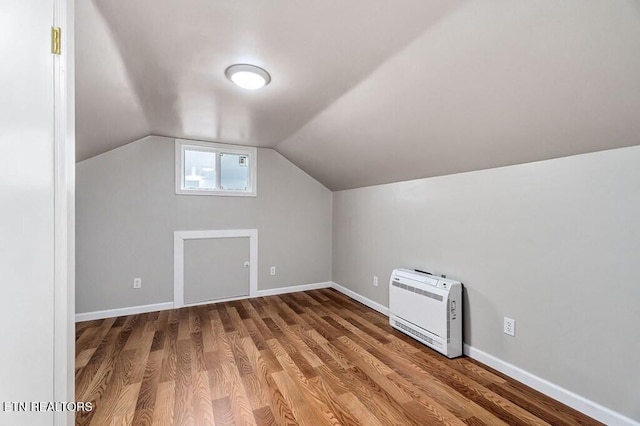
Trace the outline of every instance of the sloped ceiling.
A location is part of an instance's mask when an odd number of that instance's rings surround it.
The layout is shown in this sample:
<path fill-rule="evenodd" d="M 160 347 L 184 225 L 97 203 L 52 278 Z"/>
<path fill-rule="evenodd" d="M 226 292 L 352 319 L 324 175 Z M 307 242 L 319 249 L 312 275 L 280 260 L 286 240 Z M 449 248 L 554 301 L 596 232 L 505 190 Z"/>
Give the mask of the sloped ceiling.
<path fill-rule="evenodd" d="M 538 2 L 470 1 L 443 2 L 368 0 L 322 1 L 138 0 L 133 2 L 81 1 L 76 4 L 77 153 L 79 161 L 150 134 L 274 148 L 332 190 L 475 170 L 640 144 L 640 9 L 634 0 Z M 253 93 L 237 88 L 224 78 L 224 69 L 231 64 L 248 62 L 264 67 L 273 75 L 271 85 Z"/>

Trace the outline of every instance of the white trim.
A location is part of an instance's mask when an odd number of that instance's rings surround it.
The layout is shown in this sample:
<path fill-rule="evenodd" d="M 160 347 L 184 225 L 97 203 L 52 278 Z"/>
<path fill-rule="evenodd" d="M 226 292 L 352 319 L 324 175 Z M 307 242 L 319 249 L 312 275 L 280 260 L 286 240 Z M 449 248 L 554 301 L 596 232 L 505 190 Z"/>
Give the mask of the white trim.
<path fill-rule="evenodd" d="M 53 26 L 61 27 L 61 55 L 52 55 L 54 95 L 54 127 L 53 131 L 54 149 L 54 237 L 53 346 L 53 397 L 55 401 L 73 401 L 75 394 L 75 329 L 73 320 L 75 292 L 75 131 L 74 62 L 74 3 L 67 0 L 53 0 Z M 56 412 L 53 417 L 53 425 L 65 425 L 73 423 L 73 413 Z"/>
<path fill-rule="evenodd" d="M 257 197 L 257 148 L 248 146 L 238 146 L 226 144 L 180 139 L 175 139 L 175 195 L 227 196 L 253 197 Z M 188 189 L 184 189 L 184 178 L 185 174 L 184 165 L 184 151 L 189 148 L 201 151 L 215 153 L 216 163 L 216 189 L 210 190 Z M 221 183 L 221 154 L 237 154 L 246 156 L 249 160 L 248 170 L 249 172 L 249 188 L 246 190 L 225 190 L 218 187 Z"/>
<path fill-rule="evenodd" d="M 640 422 L 632 419 L 544 379 L 467 344 L 463 344 L 463 353 L 468 356 L 499 371 L 504 374 L 582 413 L 608 425 L 615 426 L 640 426 Z M 389 317 L 389 309 L 384 306 L 334 282 L 331 282 L 333 288 L 383 314 Z"/>
<path fill-rule="evenodd" d="M 173 303 L 175 307 L 180 307 L 184 305 L 184 239 L 176 232 L 174 232 L 174 299 Z"/>
<path fill-rule="evenodd" d="M 255 297 L 258 285 L 258 229 L 240 229 L 236 230 L 206 230 L 174 231 L 174 307 L 179 308 L 185 306 L 184 297 L 184 240 L 222 238 L 237 238 L 248 237 L 250 246 L 249 271 L 249 293 L 248 297 Z M 207 301 L 200 304 L 214 302 L 212 301 Z"/>
<path fill-rule="evenodd" d="M 299 292 L 313 290 L 328 288 L 331 288 L 333 284 L 332 282 L 318 282 L 320 283 L 315 283 L 300 285 L 270 289 L 266 289 L 257 291 L 255 297 L 262 297 Z"/>
<path fill-rule="evenodd" d="M 161 303 L 97 311 L 84 313 L 75 314 L 75 322 L 80 322 L 101 319 L 159 311 L 177 308 L 172 302 Z M 332 287 L 333 282 L 322 282 L 316 283 L 262 290 L 257 291 L 253 297 L 261 297 L 291 293 Z M 182 307 L 188 307 L 197 306 L 249 299 L 251 297 L 245 296 L 187 304 Z"/>
<path fill-rule="evenodd" d="M 463 344 L 463 353 L 468 356 L 499 371 L 504 374 L 546 395 L 595 419 L 608 425 L 640 425 L 638 422 L 588 399 L 513 365 L 483 351 L 466 344 Z"/>
<path fill-rule="evenodd" d="M 386 307 L 353 291 L 342 286 L 332 281 L 331 286 L 338 291 L 367 306 L 389 317 L 389 311 L 388 307 Z"/>
<path fill-rule="evenodd" d="M 463 353 L 468 356 L 558 401 L 608 425 L 633 426 L 639 426 L 638 422 L 548 381 L 469 345 L 464 344 Z M 388 308 L 334 282 L 322 282 L 317 283 L 270 289 L 257 291 L 253 297 L 263 297 L 326 288 L 333 288 L 361 303 L 385 315 L 389 315 Z M 158 311 L 175 308 L 172 302 L 156 304 L 76 314 L 76 322 Z M 246 299 L 247 297 L 234 298 L 191 304 L 187 306 L 194 306 Z"/>
<path fill-rule="evenodd" d="M 234 301 L 241 300 L 246 300 L 250 298 L 249 296 L 243 295 L 245 296 L 240 296 L 228 298 L 219 299 L 203 301 L 188 303 L 184 304 L 183 307 L 191 307 L 208 305 L 221 303 Z"/>
<path fill-rule="evenodd" d="M 166 303 L 161 303 L 129 307 L 106 310 L 83 313 L 75 314 L 75 321 L 79 322 L 116 317 L 128 315 L 132 315 L 152 312 L 173 309 L 175 305 L 171 302 L 164 302 Z"/>

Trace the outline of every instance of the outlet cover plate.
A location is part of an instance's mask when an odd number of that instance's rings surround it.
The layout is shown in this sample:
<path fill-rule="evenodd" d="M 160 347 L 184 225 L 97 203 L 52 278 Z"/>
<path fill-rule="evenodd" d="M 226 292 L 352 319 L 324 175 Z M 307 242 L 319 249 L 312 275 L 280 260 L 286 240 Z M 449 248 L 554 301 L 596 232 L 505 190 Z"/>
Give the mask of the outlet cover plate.
<path fill-rule="evenodd" d="M 509 335 L 515 337 L 515 320 L 507 317 L 504 317 L 504 333 Z"/>

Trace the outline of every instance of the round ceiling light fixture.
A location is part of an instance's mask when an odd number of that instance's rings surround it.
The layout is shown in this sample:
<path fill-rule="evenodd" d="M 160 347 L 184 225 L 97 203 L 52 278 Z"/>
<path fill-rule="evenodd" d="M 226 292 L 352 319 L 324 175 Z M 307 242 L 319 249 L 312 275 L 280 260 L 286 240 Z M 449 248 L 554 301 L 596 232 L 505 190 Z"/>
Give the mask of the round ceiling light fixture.
<path fill-rule="evenodd" d="M 224 71 L 227 78 L 239 87 L 250 90 L 256 90 L 268 84 L 271 80 L 269 73 L 265 70 L 257 66 L 249 64 L 235 64 L 230 66 Z"/>

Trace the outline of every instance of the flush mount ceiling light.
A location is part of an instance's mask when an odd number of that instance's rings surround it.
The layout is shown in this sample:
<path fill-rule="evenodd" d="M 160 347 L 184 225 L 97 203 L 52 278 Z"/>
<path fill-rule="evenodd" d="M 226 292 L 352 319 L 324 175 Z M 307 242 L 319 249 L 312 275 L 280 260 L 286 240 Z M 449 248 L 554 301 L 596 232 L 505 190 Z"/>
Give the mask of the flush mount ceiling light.
<path fill-rule="evenodd" d="M 270 82 L 271 78 L 267 71 L 254 65 L 246 64 L 235 64 L 228 67 L 225 71 L 226 77 L 239 87 L 250 90 L 256 90 L 266 85 Z"/>

